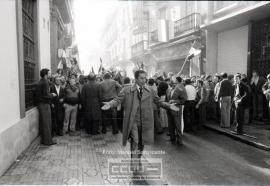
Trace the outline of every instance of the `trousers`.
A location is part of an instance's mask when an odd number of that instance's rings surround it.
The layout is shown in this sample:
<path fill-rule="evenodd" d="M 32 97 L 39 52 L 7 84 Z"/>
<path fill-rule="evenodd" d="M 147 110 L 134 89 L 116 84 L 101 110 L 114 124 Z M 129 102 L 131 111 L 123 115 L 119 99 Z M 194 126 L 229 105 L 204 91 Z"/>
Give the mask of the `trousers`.
<path fill-rule="evenodd" d="M 231 102 L 231 96 L 227 96 L 225 97 L 221 97 L 220 100 L 220 104 L 221 120 L 221 127 L 230 127 L 230 118 Z"/>
<path fill-rule="evenodd" d="M 77 103 L 76 105 L 65 104 L 65 110 L 64 127 L 64 132 L 70 131 L 74 131 L 76 130 L 75 125 L 76 127 L 77 111 L 78 107 Z"/>

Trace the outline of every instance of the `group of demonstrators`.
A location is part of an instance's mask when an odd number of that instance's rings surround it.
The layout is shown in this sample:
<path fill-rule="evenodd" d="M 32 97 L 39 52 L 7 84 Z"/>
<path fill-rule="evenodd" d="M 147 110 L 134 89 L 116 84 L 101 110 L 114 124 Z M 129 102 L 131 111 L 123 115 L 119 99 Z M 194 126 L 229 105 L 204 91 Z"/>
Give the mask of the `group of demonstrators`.
<path fill-rule="evenodd" d="M 138 70 L 134 73 L 134 77 L 127 77 L 125 72 L 105 71 L 101 74 L 97 74 L 91 73 L 87 76 L 73 74 L 65 75 L 60 70 L 51 76 L 48 69 L 42 69 L 40 72 L 41 79 L 38 84 L 36 90 L 36 98 L 40 115 L 40 121 L 41 143 L 47 145 L 51 145 L 56 143 L 52 140 L 52 135 L 77 135 L 76 131 L 84 128 L 87 133 L 94 135 L 107 132 L 107 127 L 111 126 L 113 134 L 117 134 L 120 130 L 123 134 L 123 142 L 124 146 L 129 138 L 134 141 L 132 149 L 143 149 L 143 145 L 145 141 L 153 141 L 155 134 L 162 134 L 167 127 L 169 139 L 172 143 L 182 144 L 182 139 L 183 131 L 190 132 L 201 129 L 207 120 L 212 120 L 220 123 L 220 127 L 228 128 L 233 127 L 238 134 L 243 134 L 243 124 L 251 121 L 252 119 L 261 120 L 268 117 L 270 90 L 270 75 L 267 76 L 267 80 L 260 76 L 255 70 L 250 81 L 245 74 L 228 75 L 227 73 L 188 77 L 171 73 L 161 75 L 157 72 L 154 76 L 147 79 L 147 73 L 142 70 Z"/>

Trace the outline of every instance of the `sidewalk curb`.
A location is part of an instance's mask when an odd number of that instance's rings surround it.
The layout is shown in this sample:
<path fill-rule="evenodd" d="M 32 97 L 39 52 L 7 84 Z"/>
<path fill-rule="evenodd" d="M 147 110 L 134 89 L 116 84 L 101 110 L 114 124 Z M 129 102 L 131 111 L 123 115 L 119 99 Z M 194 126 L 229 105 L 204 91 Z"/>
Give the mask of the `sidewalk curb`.
<path fill-rule="evenodd" d="M 270 151 L 270 146 L 265 145 L 261 143 L 253 141 L 252 139 L 248 139 L 243 136 L 234 134 L 229 131 L 226 131 L 221 128 L 217 126 L 214 126 L 209 124 L 205 124 L 204 127 L 208 129 L 212 130 L 219 133 L 223 134 L 236 140 L 244 143 L 248 145 L 253 146 L 260 149 L 267 151 Z"/>

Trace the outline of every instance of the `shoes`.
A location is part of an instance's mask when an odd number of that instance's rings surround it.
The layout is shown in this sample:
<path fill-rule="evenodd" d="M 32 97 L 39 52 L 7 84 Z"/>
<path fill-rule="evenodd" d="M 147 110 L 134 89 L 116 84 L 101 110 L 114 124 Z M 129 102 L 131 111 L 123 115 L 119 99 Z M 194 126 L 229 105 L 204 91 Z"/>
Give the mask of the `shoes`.
<path fill-rule="evenodd" d="M 164 133 L 163 129 L 162 131 L 157 132 L 158 135 L 160 135 Z"/>
<path fill-rule="evenodd" d="M 97 135 L 101 133 L 99 132 L 95 132 L 91 133 L 93 135 Z"/>
<path fill-rule="evenodd" d="M 113 131 L 114 136 L 116 134 L 118 134 L 118 131 Z"/>
<path fill-rule="evenodd" d="M 230 127 L 224 126 L 219 126 L 222 128 L 228 128 Z"/>
<path fill-rule="evenodd" d="M 63 131 L 61 131 L 56 134 L 59 136 L 63 136 L 63 134 L 64 136 Z"/>
<path fill-rule="evenodd" d="M 47 146 L 55 145 L 58 143 L 56 141 L 52 141 L 52 143 Z"/>
<path fill-rule="evenodd" d="M 106 134 L 107 131 L 102 129 L 102 133 L 105 134 Z"/>
<path fill-rule="evenodd" d="M 170 133 L 165 134 L 168 136 L 170 136 Z"/>
<path fill-rule="evenodd" d="M 176 141 L 176 138 L 170 138 L 166 141 L 170 141 L 173 145 Z"/>
<path fill-rule="evenodd" d="M 237 134 L 235 135 L 243 135 L 243 131 L 238 131 L 236 127 L 235 129 L 232 130 Z"/>
<path fill-rule="evenodd" d="M 178 138 L 177 140 L 176 138 L 176 143 L 177 145 L 181 145 L 182 147 L 183 143 L 182 138 Z"/>

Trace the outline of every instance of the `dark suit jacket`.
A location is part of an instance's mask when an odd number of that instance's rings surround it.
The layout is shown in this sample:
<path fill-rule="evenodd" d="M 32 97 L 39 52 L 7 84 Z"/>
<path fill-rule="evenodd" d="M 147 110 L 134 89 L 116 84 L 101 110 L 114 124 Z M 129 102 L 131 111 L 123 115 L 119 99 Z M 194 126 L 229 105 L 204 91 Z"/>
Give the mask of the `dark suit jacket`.
<path fill-rule="evenodd" d="M 174 115 L 178 115 L 177 116 L 181 115 L 182 111 L 182 104 L 183 106 L 187 98 L 187 93 L 186 95 L 185 89 L 181 90 L 179 88 L 175 88 L 175 89 L 172 95 L 171 96 L 171 91 L 173 90 L 168 91 L 166 98 L 166 102 L 168 102 L 172 100 L 173 100 L 174 103 L 176 103 L 176 107 L 177 106 L 181 109 L 178 111 L 174 111 L 171 110 L 167 111 Z"/>
<path fill-rule="evenodd" d="M 42 104 L 46 103 L 44 104 L 50 104 L 52 97 L 52 96 L 50 93 L 49 83 L 48 80 L 44 79 L 40 79 L 40 80 L 37 85 L 35 91 L 35 101 L 37 104 L 44 103 Z"/>
<path fill-rule="evenodd" d="M 54 104 L 56 108 L 58 107 L 62 107 L 62 103 L 60 103 L 60 99 L 64 99 L 65 97 L 65 91 L 60 85 L 59 96 L 56 90 L 56 88 L 54 84 L 52 87 L 51 85 L 50 92 L 50 93 L 54 93 L 58 96 L 52 98 L 52 104 Z"/>
<path fill-rule="evenodd" d="M 264 78 L 260 76 L 258 82 L 256 86 L 254 83 L 250 85 L 251 87 L 252 93 L 256 95 L 257 94 L 262 94 L 263 92 L 262 93 L 262 88 L 266 81 L 266 79 L 264 79 Z"/>
<path fill-rule="evenodd" d="M 236 87 L 237 87 L 235 84 L 234 89 L 234 99 L 233 97 L 234 103 L 235 101 L 240 99 L 241 101 L 237 104 L 240 106 L 247 107 L 249 104 L 249 91 L 247 86 L 242 82 L 240 82 L 239 87 L 239 97 L 237 97 L 236 92 Z"/>
<path fill-rule="evenodd" d="M 84 85 L 82 89 L 81 96 L 81 103 L 85 110 L 85 117 L 89 120 L 100 120 L 101 118 L 101 96 L 100 85 L 97 83 L 93 81 L 90 81 L 90 82 Z"/>
<path fill-rule="evenodd" d="M 231 96 L 232 98 L 233 94 L 232 96 L 233 91 L 233 88 L 232 83 L 227 79 L 225 79 L 221 81 L 219 92 L 218 94 L 218 98 L 222 97 Z"/>

